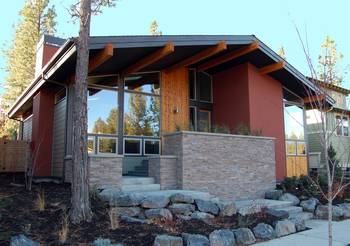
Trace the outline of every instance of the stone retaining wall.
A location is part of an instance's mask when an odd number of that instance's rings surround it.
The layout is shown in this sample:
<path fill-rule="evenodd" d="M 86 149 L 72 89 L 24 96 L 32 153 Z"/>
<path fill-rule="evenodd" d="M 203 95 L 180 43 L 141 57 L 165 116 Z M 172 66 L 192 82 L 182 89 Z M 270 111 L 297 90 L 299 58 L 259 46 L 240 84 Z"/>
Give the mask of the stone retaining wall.
<path fill-rule="evenodd" d="M 91 186 L 95 186 L 98 188 L 117 187 L 121 187 L 122 183 L 122 168 L 123 156 L 89 156 L 89 182 Z M 72 174 L 72 160 L 66 157 L 65 162 L 65 182 L 71 182 Z"/>
<path fill-rule="evenodd" d="M 177 189 L 178 185 L 177 164 L 177 157 L 175 156 L 170 156 L 160 155 L 162 156 L 157 156 L 149 158 L 149 176 L 154 178 L 156 183 L 160 184 L 160 186 L 162 190 L 167 189 Z"/>
<path fill-rule="evenodd" d="M 234 199 L 247 199 L 262 198 L 265 191 L 275 188 L 276 179 L 275 174 L 275 158 L 274 139 L 266 137 L 244 136 L 225 134 L 202 133 L 196 132 L 177 132 L 163 136 L 163 145 L 162 147 L 164 155 L 174 155 L 178 157 L 176 168 L 177 168 L 178 188 L 196 190 L 207 192 L 219 197 Z"/>

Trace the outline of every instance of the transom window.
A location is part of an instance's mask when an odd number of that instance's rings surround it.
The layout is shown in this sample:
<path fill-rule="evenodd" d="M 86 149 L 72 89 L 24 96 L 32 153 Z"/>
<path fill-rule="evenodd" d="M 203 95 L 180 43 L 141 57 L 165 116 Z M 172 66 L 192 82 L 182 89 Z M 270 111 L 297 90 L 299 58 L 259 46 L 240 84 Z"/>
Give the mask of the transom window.
<path fill-rule="evenodd" d="M 348 117 L 337 115 L 335 120 L 336 126 L 336 134 L 339 136 L 349 136 L 349 122 Z"/>

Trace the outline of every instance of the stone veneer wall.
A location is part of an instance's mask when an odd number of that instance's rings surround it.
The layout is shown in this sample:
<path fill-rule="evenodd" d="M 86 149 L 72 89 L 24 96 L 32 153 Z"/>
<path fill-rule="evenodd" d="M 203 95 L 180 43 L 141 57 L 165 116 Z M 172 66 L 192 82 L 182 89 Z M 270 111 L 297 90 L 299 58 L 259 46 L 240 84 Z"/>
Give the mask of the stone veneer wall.
<path fill-rule="evenodd" d="M 239 199 L 253 199 L 263 197 L 264 192 L 275 187 L 276 183 L 275 168 L 275 159 L 274 138 L 223 134 L 191 132 L 177 132 L 170 134 L 164 135 L 163 140 L 162 153 L 165 155 L 176 155 L 178 158 L 177 166 L 178 188 L 196 190 L 207 192 L 222 198 Z"/>
<path fill-rule="evenodd" d="M 149 159 L 149 176 L 154 178 L 156 183 L 160 184 L 160 186 L 162 190 L 167 189 L 177 189 L 178 187 L 177 164 L 177 157 L 175 156 L 168 156 L 163 155 L 159 156 L 151 157 Z"/>
<path fill-rule="evenodd" d="M 89 156 L 89 180 L 90 186 L 96 186 L 97 188 L 116 187 L 121 187 L 122 183 L 122 168 L 123 156 L 98 156 L 92 155 L 94 156 Z M 72 160 L 69 158 L 65 158 L 65 182 L 71 182 L 72 174 Z"/>

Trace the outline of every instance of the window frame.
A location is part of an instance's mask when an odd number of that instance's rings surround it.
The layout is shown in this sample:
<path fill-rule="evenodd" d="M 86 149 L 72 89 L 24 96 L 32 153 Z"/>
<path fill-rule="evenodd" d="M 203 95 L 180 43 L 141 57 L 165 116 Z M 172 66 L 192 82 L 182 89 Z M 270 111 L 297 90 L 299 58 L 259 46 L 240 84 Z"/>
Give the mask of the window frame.
<path fill-rule="evenodd" d="M 342 124 L 342 136 L 347 137 L 349 137 L 349 119 L 347 116 L 342 116 L 341 120 Z M 347 124 L 348 126 L 344 126 L 343 122 L 345 118 L 347 122 Z M 347 135 L 345 135 L 345 133 L 344 129 L 347 128 Z"/>
<path fill-rule="evenodd" d="M 140 138 L 124 137 L 123 140 L 123 154 L 129 156 L 142 156 L 142 146 L 143 148 L 142 139 Z M 125 145 L 126 147 L 125 141 L 127 140 L 134 140 L 139 141 L 140 145 L 140 148 L 139 153 L 125 153 Z"/>
<path fill-rule="evenodd" d="M 202 100 L 201 101 L 200 94 L 200 90 L 201 84 L 199 81 L 199 90 L 198 94 L 199 94 L 198 98 L 198 102 L 209 103 L 213 103 L 213 81 L 212 76 L 208 73 L 202 71 L 198 72 L 196 70 L 196 85 L 197 85 L 197 73 L 202 73 L 209 77 L 210 79 L 210 101 Z M 198 88 L 197 86 L 195 88 L 197 89 Z M 197 94 L 196 95 L 197 97 Z"/>
<path fill-rule="evenodd" d="M 307 156 L 307 144 L 305 140 L 301 141 L 302 140 L 297 140 L 296 143 L 296 156 Z M 303 143 L 305 147 L 305 154 L 302 154 L 298 152 L 298 147 L 299 143 Z"/>
<path fill-rule="evenodd" d="M 191 108 L 195 109 L 194 110 L 194 129 L 192 130 L 197 131 L 197 107 L 195 106 L 189 106 L 189 115 L 191 111 Z M 190 123 L 191 125 L 191 122 Z"/>
<path fill-rule="evenodd" d="M 189 96 L 190 98 L 191 101 L 197 101 L 197 80 L 196 82 L 197 78 L 197 73 L 196 69 L 192 68 L 190 69 L 189 70 L 189 74 L 191 70 L 192 72 L 193 70 L 194 78 L 194 98 L 191 98 L 191 96 Z M 190 95 L 190 87 L 189 89 L 189 95 Z M 190 85 L 190 80 L 189 82 L 189 87 Z"/>
<path fill-rule="evenodd" d="M 97 145 L 96 154 L 102 156 L 114 156 L 118 155 L 118 136 L 108 136 L 96 134 L 97 140 Z M 114 153 L 108 153 L 100 152 L 100 148 L 99 144 L 100 142 L 100 138 L 115 139 L 116 141 L 115 148 L 116 146 L 116 152 Z"/>
<path fill-rule="evenodd" d="M 208 117 L 209 121 L 208 120 L 209 126 L 207 127 L 209 127 L 208 131 L 210 134 L 211 130 L 211 126 L 212 128 L 211 123 L 212 123 L 211 120 L 211 115 L 212 111 L 211 110 L 203 109 L 200 108 L 198 111 L 198 116 L 201 111 L 203 112 L 207 112 L 208 113 Z M 207 132 L 205 131 L 198 131 L 201 132 Z M 197 126 L 197 132 L 198 130 L 198 124 Z"/>
<path fill-rule="evenodd" d="M 293 143 L 295 147 L 295 153 L 288 153 L 288 151 L 287 147 L 285 148 L 286 150 L 286 156 L 297 156 L 298 151 L 297 150 L 297 142 L 296 140 L 286 139 L 285 142 L 286 146 L 289 141 L 289 143 Z"/>
<path fill-rule="evenodd" d="M 336 114 L 334 118 L 335 120 L 335 135 L 341 137 L 350 137 L 349 130 L 349 118 L 350 117 L 339 114 Z M 345 118 L 348 123 L 348 126 L 344 126 L 343 122 Z M 347 127 L 348 135 L 345 135 L 344 131 L 345 127 L 346 129 Z M 338 118 L 340 120 L 340 124 L 338 125 L 338 121 L 337 123 Z M 340 132 L 340 134 L 338 134 L 338 128 L 339 126 Z"/>
<path fill-rule="evenodd" d="M 143 141 L 143 155 L 146 156 L 159 156 L 161 153 L 161 143 L 160 139 L 144 138 Z M 146 141 L 155 141 L 159 143 L 159 147 L 158 150 L 159 154 L 147 154 L 146 151 L 145 144 L 146 146 Z"/>

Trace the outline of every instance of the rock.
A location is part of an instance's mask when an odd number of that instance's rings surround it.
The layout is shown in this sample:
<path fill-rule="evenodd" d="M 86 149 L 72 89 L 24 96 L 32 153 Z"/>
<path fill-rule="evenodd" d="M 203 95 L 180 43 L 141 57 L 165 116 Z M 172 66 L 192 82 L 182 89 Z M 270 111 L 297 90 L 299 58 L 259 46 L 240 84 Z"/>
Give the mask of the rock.
<path fill-rule="evenodd" d="M 148 195 L 150 196 L 146 196 L 144 200 L 142 202 L 142 207 L 147 208 L 163 208 L 167 206 L 169 202 L 169 198 L 167 196 L 163 195 Z"/>
<path fill-rule="evenodd" d="M 237 209 L 234 202 L 232 201 L 221 200 L 217 202 L 216 203 L 219 208 L 219 215 L 222 216 L 231 216 L 237 213 Z"/>
<path fill-rule="evenodd" d="M 288 219 L 289 215 L 290 214 L 286 211 L 282 210 L 277 210 L 269 208 L 269 209 L 266 210 L 266 213 L 276 218 L 276 220 L 281 220 Z"/>
<path fill-rule="evenodd" d="M 125 215 L 121 215 L 123 216 L 120 216 L 121 221 L 128 223 L 135 223 L 146 224 L 150 224 L 150 222 L 148 220 L 144 219 L 140 219 L 132 217 Z"/>
<path fill-rule="evenodd" d="M 154 209 L 151 209 L 145 210 L 145 214 L 146 218 L 151 219 L 163 219 L 171 221 L 173 218 L 172 214 L 168 209 L 162 208 L 158 208 Z"/>
<path fill-rule="evenodd" d="M 201 220 L 205 221 L 209 219 L 213 219 L 215 217 L 211 214 L 203 212 L 195 211 L 196 212 L 192 213 L 191 218 L 194 219 Z"/>
<path fill-rule="evenodd" d="M 203 235 L 198 234 L 194 234 L 182 233 L 182 236 L 184 241 L 184 245 L 191 246 L 209 246 L 210 244 L 210 243 L 207 237 Z"/>
<path fill-rule="evenodd" d="M 311 198 L 300 202 L 300 206 L 302 207 L 304 211 L 308 212 L 312 212 L 313 213 L 315 211 L 316 207 L 319 203 L 318 199 L 314 198 Z"/>
<path fill-rule="evenodd" d="M 301 202 L 300 201 L 295 195 L 289 193 L 285 193 L 278 199 L 282 201 L 288 201 L 293 203 L 291 204 L 295 206 L 297 205 Z"/>
<path fill-rule="evenodd" d="M 111 206 L 120 207 L 130 207 L 139 206 L 141 203 L 143 199 L 144 198 L 140 195 L 132 193 L 128 194 L 124 193 L 120 193 L 116 195 L 113 200 L 110 200 L 110 202 Z"/>
<path fill-rule="evenodd" d="M 187 215 L 176 215 L 176 217 L 182 220 L 183 220 L 187 221 L 192 219 L 191 216 Z"/>
<path fill-rule="evenodd" d="M 295 227 L 297 232 L 306 230 L 306 227 L 305 220 L 297 217 L 290 219 L 295 225 Z"/>
<path fill-rule="evenodd" d="M 122 244 L 112 244 L 110 240 L 111 239 L 107 239 L 100 238 L 96 239 L 93 243 L 92 246 L 122 246 Z"/>
<path fill-rule="evenodd" d="M 278 200 L 279 200 L 279 198 L 283 195 L 283 191 L 281 190 L 271 190 L 266 192 L 265 193 L 265 199 Z"/>
<path fill-rule="evenodd" d="M 183 246 L 183 239 L 180 237 L 171 236 L 167 235 L 157 235 L 154 241 L 153 246 Z"/>
<path fill-rule="evenodd" d="M 22 234 L 19 235 L 11 237 L 10 246 L 40 246 L 40 243 L 33 241 L 29 239 L 25 236 Z"/>
<path fill-rule="evenodd" d="M 337 206 L 342 209 L 344 214 L 343 216 L 346 218 L 350 218 L 350 203 L 341 203 L 343 204 L 338 204 Z"/>
<path fill-rule="evenodd" d="M 197 199 L 196 198 L 195 202 L 197 206 L 199 211 L 207 213 L 210 213 L 216 215 L 219 213 L 219 208 L 215 203 L 215 202 L 207 200 Z"/>
<path fill-rule="evenodd" d="M 180 193 L 175 193 L 177 194 L 173 194 L 170 198 L 171 202 L 174 203 L 190 203 L 190 204 L 194 203 L 194 198 L 191 196 L 186 194 Z"/>
<path fill-rule="evenodd" d="M 234 234 L 236 238 L 236 242 L 239 244 L 246 245 L 250 245 L 255 243 L 256 241 L 255 237 L 252 231 L 248 228 L 240 228 L 236 230 L 234 230 Z"/>
<path fill-rule="evenodd" d="M 266 240 L 270 240 L 276 237 L 276 233 L 273 228 L 273 227 L 267 224 L 263 223 L 259 223 L 258 225 L 253 228 L 253 231 L 256 238 L 258 238 Z"/>
<path fill-rule="evenodd" d="M 116 200 L 114 199 L 122 193 L 120 189 L 116 188 L 106 188 L 108 189 L 103 189 L 102 191 L 98 193 L 98 197 L 101 198 L 99 199 L 105 202 L 109 202 L 114 200 Z"/>
<path fill-rule="evenodd" d="M 140 207 L 115 207 L 110 209 L 113 210 L 120 216 L 125 215 L 132 217 L 136 217 L 140 215 L 141 214 L 141 210 Z"/>
<path fill-rule="evenodd" d="M 285 236 L 296 232 L 296 228 L 294 223 L 290 220 L 284 220 L 280 221 L 277 221 L 275 228 L 276 236 L 279 237 Z"/>
<path fill-rule="evenodd" d="M 260 213 L 262 210 L 262 206 L 259 204 L 253 204 L 249 205 L 239 208 L 238 213 L 239 214 L 243 216 L 244 216 L 252 214 Z"/>
<path fill-rule="evenodd" d="M 192 214 L 193 211 L 195 211 L 195 206 L 191 204 L 179 203 L 175 203 L 167 207 L 173 214 L 177 214 L 188 215 Z"/>
<path fill-rule="evenodd" d="M 210 246 L 234 246 L 235 244 L 235 238 L 234 233 L 230 230 L 226 229 L 222 229 L 220 230 L 216 230 L 211 233 L 210 234 L 209 236 Z"/>
<path fill-rule="evenodd" d="M 316 209 L 315 214 L 316 218 L 323 219 L 327 219 L 328 217 L 328 205 L 318 205 Z M 342 208 L 337 206 L 334 206 L 333 204 L 332 211 L 332 215 L 334 220 L 337 220 L 344 216 L 344 212 Z"/>

